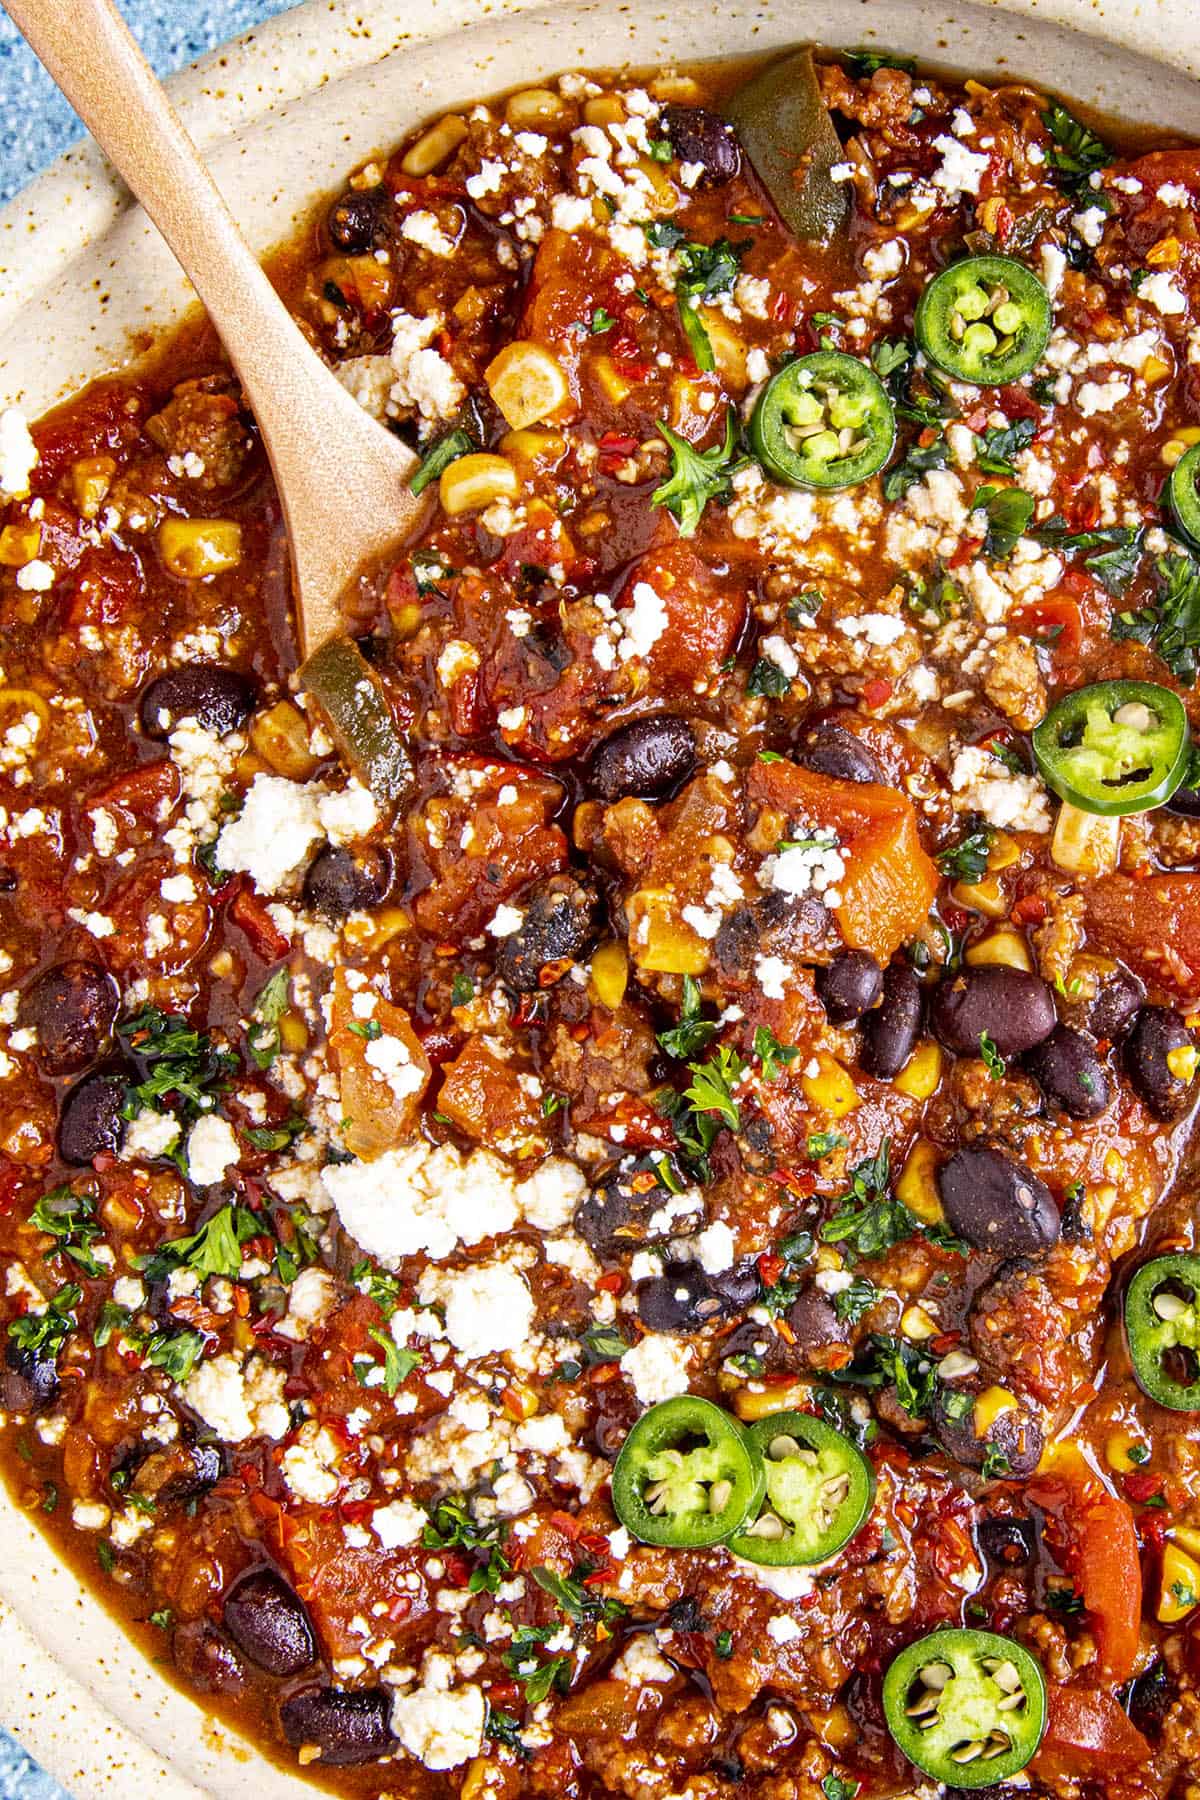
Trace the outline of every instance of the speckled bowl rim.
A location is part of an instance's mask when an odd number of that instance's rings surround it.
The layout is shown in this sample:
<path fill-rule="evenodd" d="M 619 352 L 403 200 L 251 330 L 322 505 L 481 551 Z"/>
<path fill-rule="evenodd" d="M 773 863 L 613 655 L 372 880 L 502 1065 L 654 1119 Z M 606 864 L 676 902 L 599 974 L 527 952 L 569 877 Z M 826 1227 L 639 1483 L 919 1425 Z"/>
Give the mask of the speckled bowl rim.
<path fill-rule="evenodd" d="M 909 50 L 936 64 L 1043 80 L 1117 115 L 1200 135 L 1200 13 L 1191 0 L 812 0 L 557 0 L 308 0 L 181 73 L 170 84 L 174 99 L 256 247 L 264 251 L 285 240 L 315 200 L 359 160 L 395 141 L 422 118 L 477 96 L 572 67 L 667 64 L 770 49 L 807 38 L 839 47 L 867 43 Z M 6 1724 L 80 1800 L 138 1793 L 175 1800 L 206 1794 L 292 1800 L 312 1788 L 265 1759 L 169 1684 L 57 1558 L 29 1519 L 0 1492 L 0 1682 Z M 0 401 L 37 413 L 89 378 L 129 361 L 141 335 L 181 316 L 192 297 L 176 268 L 93 145 L 75 147 L 0 212 Z"/>

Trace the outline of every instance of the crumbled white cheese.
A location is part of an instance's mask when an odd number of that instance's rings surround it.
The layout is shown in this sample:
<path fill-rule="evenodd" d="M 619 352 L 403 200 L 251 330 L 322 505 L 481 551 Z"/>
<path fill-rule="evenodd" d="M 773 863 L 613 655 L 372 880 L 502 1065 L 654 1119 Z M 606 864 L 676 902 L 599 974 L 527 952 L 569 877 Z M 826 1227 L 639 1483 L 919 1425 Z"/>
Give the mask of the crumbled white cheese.
<path fill-rule="evenodd" d="M 283 1397 L 288 1372 L 253 1355 L 243 1366 L 237 1354 L 225 1353 L 198 1365 L 179 1389 L 183 1399 L 224 1442 L 239 1443 L 259 1434 L 276 1440 L 287 1434 L 291 1418 Z"/>
<path fill-rule="evenodd" d="M 933 185 L 950 195 L 979 195 L 981 178 L 989 167 L 990 157 L 986 154 L 972 152 L 955 137 L 942 135 L 934 139 L 934 148 L 942 154 L 942 161 L 932 176 Z"/>
<path fill-rule="evenodd" d="M 129 1161 L 140 1159 L 151 1160 L 168 1154 L 177 1142 L 181 1129 L 179 1121 L 167 1113 L 158 1113 L 143 1107 L 126 1127 L 120 1149 L 121 1159 Z"/>
<path fill-rule="evenodd" d="M 423 1509 L 407 1499 L 400 1499 L 375 1509 L 370 1518 L 370 1525 L 385 1549 L 395 1549 L 418 1543 L 429 1520 Z"/>
<path fill-rule="evenodd" d="M 16 409 L 9 407 L 0 412 L 0 490 L 6 498 L 25 496 L 29 490 L 29 478 L 38 460 L 38 453 L 24 416 Z"/>
<path fill-rule="evenodd" d="M 478 1150 L 465 1158 L 451 1145 L 432 1147 L 420 1142 L 387 1151 L 372 1161 L 329 1165 L 321 1171 L 321 1181 L 348 1234 L 369 1254 L 389 1264 L 422 1251 L 437 1260 L 447 1257 L 460 1241 L 469 1244 L 510 1231 L 518 1219 L 517 1189 L 506 1166 L 488 1151 Z"/>
<path fill-rule="evenodd" d="M 422 1305 L 440 1304 L 444 1309 L 446 1333 L 455 1348 L 470 1357 L 483 1357 L 519 1347 L 529 1337 L 534 1317 L 534 1304 L 529 1288 L 520 1272 L 505 1261 L 493 1260 L 450 1271 L 425 1270 L 417 1291 Z"/>
<path fill-rule="evenodd" d="M 455 252 L 456 242 L 442 228 L 436 215 L 430 211 L 422 209 L 410 213 L 404 220 L 400 229 L 401 237 L 440 258 L 450 257 Z"/>
<path fill-rule="evenodd" d="M 688 1346 L 664 1334 L 650 1333 L 620 1358 L 620 1367 L 631 1381 L 638 1399 L 645 1407 L 687 1392 L 690 1388 Z"/>
<path fill-rule="evenodd" d="M 235 1134 L 226 1120 L 214 1114 L 207 1114 L 198 1119 L 190 1129 L 187 1140 L 186 1157 L 190 1179 L 199 1186 L 207 1186 L 222 1180 L 228 1168 L 237 1164 L 241 1153 Z"/>
<path fill-rule="evenodd" d="M 468 1683 L 452 1689 L 441 1689 L 424 1686 L 408 1694 L 397 1694 L 393 1700 L 392 1727 L 402 1746 L 425 1767 L 432 1771 L 455 1768 L 479 1755 L 482 1746 L 487 1704 L 482 1688 Z"/>
<path fill-rule="evenodd" d="M 950 777 L 956 808 L 981 813 L 997 829 L 1049 831 L 1051 820 L 1048 797 L 1040 782 L 1033 776 L 1008 770 L 984 748 L 969 745 L 956 754 Z"/>
<path fill-rule="evenodd" d="M 786 996 L 786 984 L 791 975 L 791 969 L 783 959 L 775 955 L 760 955 L 755 960 L 755 977 L 764 996 L 769 999 L 783 1000 Z"/>
<path fill-rule="evenodd" d="M 1143 279 L 1137 290 L 1137 299 L 1156 308 L 1161 314 L 1169 316 L 1182 314 L 1187 309 L 1187 298 L 1176 283 L 1173 276 L 1168 271 L 1157 271 Z"/>

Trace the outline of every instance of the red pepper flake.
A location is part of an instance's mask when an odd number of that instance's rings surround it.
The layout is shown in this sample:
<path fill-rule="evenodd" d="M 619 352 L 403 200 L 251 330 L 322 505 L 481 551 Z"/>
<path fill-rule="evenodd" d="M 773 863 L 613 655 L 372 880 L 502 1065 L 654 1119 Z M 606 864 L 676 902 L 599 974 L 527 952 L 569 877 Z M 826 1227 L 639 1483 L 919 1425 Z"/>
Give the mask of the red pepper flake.
<path fill-rule="evenodd" d="M 451 1551 L 442 1554 L 447 1578 L 452 1586 L 462 1588 L 468 1585 L 472 1572 L 472 1565 L 467 1557 L 457 1552 Z"/>
<path fill-rule="evenodd" d="M 882 678 L 872 678 L 864 684 L 862 695 L 865 705 L 872 710 L 879 708 L 891 698 L 893 691 L 892 681 Z"/>
<path fill-rule="evenodd" d="M 783 1272 L 785 1265 L 783 1259 L 775 1253 L 764 1253 L 757 1259 L 757 1265 L 760 1277 L 765 1287 L 773 1287 L 778 1281 Z"/>
<path fill-rule="evenodd" d="M 1161 1475 L 1150 1473 L 1132 1472 L 1124 1475 L 1121 1483 L 1124 1494 L 1133 1504 L 1142 1504 L 1161 1493 L 1163 1484 Z"/>
<path fill-rule="evenodd" d="M 596 1284 L 599 1291 L 615 1295 L 624 1291 L 626 1278 L 623 1272 L 619 1270 L 614 1270 L 606 1273 L 599 1278 Z"/>
<path fill-rule="evenodd" d="M 573 1543 L 580 1538 L 582 1529 L 578 1520 L 571 1515 L 557 1510 L 551 1513 L 549 1522 Z"/>
<path fill-rule="evenodd" d="M 1048 910 L 1046 901 L 1038 895 L 1027 895 L 1016 901 L 1011 910 L 1011 915 L 1015 921 L 1022 924 L 1039 923 L 1045 919 Z"/>

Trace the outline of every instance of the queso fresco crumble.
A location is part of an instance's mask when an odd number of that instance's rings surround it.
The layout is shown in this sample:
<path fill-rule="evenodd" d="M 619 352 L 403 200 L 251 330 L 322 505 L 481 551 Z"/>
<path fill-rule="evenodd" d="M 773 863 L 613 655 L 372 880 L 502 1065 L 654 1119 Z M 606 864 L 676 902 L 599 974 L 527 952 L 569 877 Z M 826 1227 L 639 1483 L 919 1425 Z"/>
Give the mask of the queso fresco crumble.
<path fill-rule="evenodd" d="M 0 1257 L 4 1305 L 0 1440 L 11 1493 L 183 1686 L 286 1764 L 346 1795 L 517 1800 L 881 1800 L 986 1789 L 1066 1800 L 1194 1800 L 1200 1755 L 1200 1259 L 1193 1183 L 1200 965 L 1200 152 L 1121 147 L 1039 89 L 924 78 L 901 58 L 798 52 L 758 70 L 559 80 L 445 117 L 357 174 L 278 272 L 295 315 L 356 399 L 417 450 L 428 521 L 404 557 L 363 585 L 348 632 L 297 669 L 281 521 L 253 419 L 213 339 L 197 328 L 38 423 L 0 414 Z"/>

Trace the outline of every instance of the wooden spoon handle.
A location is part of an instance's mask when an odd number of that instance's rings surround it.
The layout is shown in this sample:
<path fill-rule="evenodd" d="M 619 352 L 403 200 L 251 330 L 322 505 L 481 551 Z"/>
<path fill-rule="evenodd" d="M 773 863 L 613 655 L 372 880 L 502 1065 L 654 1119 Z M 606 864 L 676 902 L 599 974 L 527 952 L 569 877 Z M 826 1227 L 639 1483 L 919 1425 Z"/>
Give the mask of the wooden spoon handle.
<path fill-rule="evenodd" d="M 306 655 L 343 628 L 340 598 L 365 561 L 385 552 L 411 523 L 416 508 L 406 486 L 415 459 L 360 408 L 306 340 L 254 257 L 160 84 L 111 0 L 5 0 L 6 10 L 154 222 L 199 294 L 243 384 L 269 452 L 284 506 L 298 591 L 301 646 Z"/>

